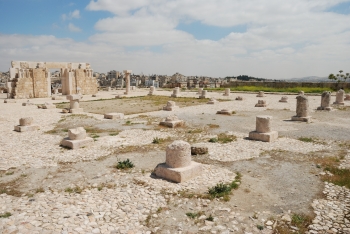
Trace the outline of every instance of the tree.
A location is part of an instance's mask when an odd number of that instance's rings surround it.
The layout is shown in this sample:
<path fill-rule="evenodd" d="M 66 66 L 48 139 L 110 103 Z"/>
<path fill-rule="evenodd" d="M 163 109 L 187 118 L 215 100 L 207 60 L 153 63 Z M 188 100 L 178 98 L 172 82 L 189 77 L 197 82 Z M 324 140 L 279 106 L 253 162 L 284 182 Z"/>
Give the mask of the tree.
<path fill-rule="evenodd" d="M 333 75 L 335 74 L 329 74 L 328 79 L 336 81 L 339 83 L 342 82 L 346 82 L 347 79 L 350 79 L 350 73 L 347 73 L 343 74 L 343 70 L 341 70 L 340 69 L 339 74 Z"/>

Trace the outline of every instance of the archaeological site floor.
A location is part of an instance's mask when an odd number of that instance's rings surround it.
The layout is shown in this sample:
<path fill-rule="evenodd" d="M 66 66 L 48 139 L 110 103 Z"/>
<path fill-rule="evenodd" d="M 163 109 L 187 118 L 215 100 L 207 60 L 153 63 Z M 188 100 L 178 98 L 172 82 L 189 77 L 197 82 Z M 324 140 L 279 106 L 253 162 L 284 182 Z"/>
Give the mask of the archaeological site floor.
<path fill-rule="evenodd" d="M 290 121 L 296 110 L 296 95 L 288 95 L 288 103 L 279 102 L 282 95 L 268 94 L 261 98 L 249 93 L 232 93 L 228 96 L 223 96 L 223 92 L 208 92 L 208 97 L 219 101 L 213 105 L 207 104 L 209 99 L 199 99 L 196 92 L 182 91 L 179 98 L 170 98 L 171 91 L 156 90 L 154 96 L 147 96 L 148 90 L 139 89 L 122 98 L 113 98 L 118 94 L 122 95 L 123 90 L 101 91 L 96 97 L 84 96 L 80 103 L 85 112 L 78 114 L 61 113 L 61 108 L 69 108 L 69 101 L 40 98 L 29 100 L 37 105 L 22 106 L 24 99 L 11 103 L 3 103 L 6 94 L 0 94 L 0 124 L 2 132 L 0 136 L 0 233 L 291 233 L 293 229 L 297 233 L 346 233 L 350 231 L 350 221 L 348 217 L 350 174 L 350 103 L 345 102 L 345 106 L 334 106 L 334 111 L 316 111 L 321 101 L 319 95 L 308 95 L 312 119 L 310 123 Z M 191 144 L 202 143 L 209 149 L 207 154 L 192 156 L 192 160 L 203 165 L 203 171 L 201 175 L 183 183 L 175 183 L 155 177 L 153 171 L 158 164 L 165 162 L 167 146 L 175 140 L 182 140 Z M 248 133 L 255 130 L 257 115 L 272 115 L 271 128 L 280 135 L 274 143 L 249 140 Z M 89 137 L 93 138 L 95 142 L 79 149 L 70 150 L 60 146 L 61 140 L 67 136 L 69 128 L 84 127 Z M 30 132 L 18 132 L 12 131 L 22 117 L 32 117 L 39 130 Z M 184 127 L 168 128 L 158 124 L 171 114 L 186 122 Z M 125 113 L 125 119 L 104 119 L 104 113 Z M 130 169 L 117 169 L 115 165 L 128 159 L 135 165 Z M 170 100 L 181 108 L 172 111 L 161 110 Z M 57 109 L 40 109 L 36 107 L 46 102 L 54 103 Z M 254 107 L 259 99 L 266 100 L 267 107 Z M 223 109 L 231 110 L 232 115 L 220 115 L 215 113 Z M 226 189 L 234 180 L 235 184 L 229 192 L 220 194 L 220 189 Z M 207 192 L 216 186 L 217 196 Z M 234 100 L 238 96 L 243 96 L 243 101 Z"/>

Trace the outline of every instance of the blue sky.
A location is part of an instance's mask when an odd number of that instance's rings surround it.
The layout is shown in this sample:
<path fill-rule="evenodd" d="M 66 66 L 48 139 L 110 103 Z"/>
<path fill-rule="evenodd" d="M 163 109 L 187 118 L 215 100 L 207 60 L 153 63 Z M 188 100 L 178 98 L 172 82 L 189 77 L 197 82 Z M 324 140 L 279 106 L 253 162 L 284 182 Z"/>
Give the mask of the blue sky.
<path fill-rule="evenodd" d="M 285 78 L 315 75 L 326 76 L 341 69 L 345 70 L 350 61 L 350 34 L 350 1 L 338 0 L 286 0 L 282 2 L 277 0 L 209 0 L 197 1 L 175 0 L 162 1 L 150 0 L 96 0 L 92 1 L 40 0 L 0 0 L 0 51 L 2 55 L 0 59 L 0 71 L 7 71 L 11 60 L 90 62 L 95 71 L 106 72 L 110 70 L 132 69 L 136 73 L 154 73 L 170 75 L 177 72 L 187 75 L 208 75 L 218 77 L 246 74 L 259 77 L 274 78 Z"/>

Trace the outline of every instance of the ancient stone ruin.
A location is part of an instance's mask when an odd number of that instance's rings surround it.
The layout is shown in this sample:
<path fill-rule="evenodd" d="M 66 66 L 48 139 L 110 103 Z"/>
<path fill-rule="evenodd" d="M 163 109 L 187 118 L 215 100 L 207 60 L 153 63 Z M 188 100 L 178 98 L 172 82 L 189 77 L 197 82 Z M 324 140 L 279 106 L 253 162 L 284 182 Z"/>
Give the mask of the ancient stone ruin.
<path fill-rule="evenodd" d="M 97 81 L 95 77 L 93 77 L 93 71 L 90 67 L 90 63 L 72 63 L 50 62 L 38 62 L 16 61 L 12 61 L 10 71 L 10 79 L 7 85 L 9 92 L 9 98 L 19 99 L 26 98 L 43 98 L 51 96 L 51 80 L 50 69 L 61 69 L 62 94 L 65 95 L 75 94 L 80 92 L 83 94 L 90 94 L 97 93 Z"/>
<path fill-rule="evenodd" d="M 267 100 L 258 100 L 258 103 L 254 106 L 257 107 L 266 107 L 267 106 L 266 101 Z"/>
<path fill-rule="evenodd" d="M 324 91 L 321 96 L 321 106 L 316 109 L 319 110 L 325 110 L 330 111 L 334 108 L 332 108 L 330 102 L 331 104 L 331 92 L 327 91 Z"/>
<path fill-rule="evenodd" d="M 155 87 L 154 86 L 150 86 L 150 89 L 148 95 L 151 96 L 153 95 L 155 91 Z"/>
<path fill-rule="evenodd" d="M 340 89 L 341 90 L 337 91 L 336 96 L 336 101 L 332 104 L 339 105 L 344 105 L 344 94 L 345 94 L 344 90 Z"/>
<path fill-rule="evenodd" d="M 73 149 L 81 148 L 82 147 L 87 146 L 95 141 L 92 138 L 88 137 L 87 138 L 86 130 L 82 127 L 77 127 L 79 128 L 69 129 L 68 132 L 68 138 L 64 138 L 61 142 L 61 145 L 68 148 Z"/>
<path fill-rule="evenodd" d="M 309 116 L 309 105 L 308 98 L 304 95 L 300 95 L 296 97 L 297 101 L 296 108 L 296 116 L 294 116 L 290 119 L 293 121 L 297 121 L 310 122 L 311 118 L 311 116 Z"/>
<path fill-rule="evenodd" d="M 158 164 L 154 171 L 156 176 L 172 181 L 179 183 L 187 181 L 197 176 L 201 175 L 202 171 L 202 164 L 191 161 L 191 148 L 190 144 L 184 141 L 178 140 L 167 146 L 166 153 L 166 163 Z"/>
<path fill-rule="evenodd" d="M 272 118 L 272 116 L 257 116 L 256 119 L 256 130 L 249 133 L 249 138 L 255 140 L 266 142 L 272 142 L 278 139 L 278 132 L 276 131 L 271 131 L 271 125 L 270 121 Z"/>
<path fill-rule="evenodd" d="M 243 99 L 243 97 L 241 96 L 237 96 L 235 99 L 235 100 L 242 101 Z"/>
<path fill-rule="evenodd" d="M 160 122 L 160 125 L 172 128 L 184 126 L 185 122 L 184 121 L 179 119 L 176 115 L 171 115 L 173 116 L 167 116 L 165 120 Z"/>
<path fill-rule="evenodd" d="M 170 111 L 171 111 L 179 109 L 179 106 L 176 106 L 176 103 L 173 101 L 168 101 L 166 106 L 163 107 L 163 110 Z"/>
<path fill-rule="evenodd" d="M 258 95 L 255 97 L 265 97 L 264 91 L 259 91 Z"/>
<path fill-rule="evenodd" d="M 21 132 L 34 131 L 39 129 L 39 126 L 35 125 L 32 125 L 33 121 L 33 118 L 31 117 L 27 117 L 25 118 L 21 118 L 19 121 L 19 125 L 15 126 L 14 125 L 14 130 L 18 132 Z"/>
<path fill-rule="evenodd" d="M 200 155 L 207 154 L 208 152 L 208 148 L 206 144 L 202 143 L 197 143 L 193 145 L 191 145 L 191 154 L 194 155 Z"/>
<path fill-rule="evenodd" d="M 180 91 L 179 87 L 177 87 L 173 89 L 173 94 L 171 94 L 171 97 L 176 97 L 174 98 L 179 97 L 180 93 Z"/>
<path fill-rule="evenodd" d="M 218 101 L 214 98 L 210 98 L 210 100 L 206 103 L 209 104 L 216 104 Z"/>
<path fill-rule="evenodd" d="M 130 75 L 132 72 L 132 70 L 124 70 L 123 72 L 125 73 L 125 77 L 126 89 L 124 93 L 126 95 L 128 95 L 130 92 Z"/>
<path fill-rule="evenodd" d="M 223 96 L 230 96 L 230 88 L 226 88 L 224 93 Z"/>
<path fill-rule="evenodd" d="M 198 92 L 197 93 L 198 95 L 202 95 L 203 88 L 198 88 Z"/>
<path fill-rule="evenodd" d="M 45 102 L 45 104 L 40 107 L 43 109 L 55 109 L 56 107 L 57 106 L 51 103 Z"/>
<path fill-rule="evenodd" d="M 81 113 L 83 112 L 83 108 L 80 108 L 79 103 L 80 99 L 84 98 L 82 97 L 84 96 L 80 95 L 76 94 L 78 95 L 70 95 L 66 96 L 67 100 L 70 100 L 70 107 L 69 112 L 73 114 Z"/>
<path fill-rule="evenodd" d="M 288 97 L 286 96 L 282 96 L 280 100 L 278 101 L 280 102 L 287 103 L 288 101 Z"/>
<path fill-rule="evenodd" d="M 5 98 L 4 103 L 16 103 L 16 100 L 10 99 L 6 99 Z"/>
<path fill-rule="evenodd" d="M 202 99 L 208 98 L 207 91 L 208 90 L 202 90 L 201 95 L 200 94 L 199 98 Z"/>
<path fill-rule="evenodd" d="M 233 114 L 232 113 L 232 111 L 230 111 L 227 109 L 223 109 L 219 111 L 218 110 L 216 114 L 229 115 Z"/>
<path fill-rule="evenodd" d="M 345 95 L 345 99 L 343 100 L 347 101 L 350 101 L 350 95 Z"/>
<path fill-rule="evenodd" d="M 104 113 L 104 118 L 107 119 L 124 119 L 124 114 L 122 113 L 106 113 L 105 115 Z"/>

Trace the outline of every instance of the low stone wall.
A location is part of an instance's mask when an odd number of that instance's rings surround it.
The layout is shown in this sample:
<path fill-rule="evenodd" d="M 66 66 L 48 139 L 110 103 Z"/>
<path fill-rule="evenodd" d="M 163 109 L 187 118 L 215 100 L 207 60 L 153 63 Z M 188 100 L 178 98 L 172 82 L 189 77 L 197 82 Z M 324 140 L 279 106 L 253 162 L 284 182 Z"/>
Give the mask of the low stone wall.
<path fill-rule="evenodd" d="M 280 88 L 293 88 L 298 87 L 319 88 L 328 88 L 333 90 L 337 90 L 341 88 L 346 89 L 346 88 L 350 89 L 350 83 L 324 82 L 316 82 L 318 83 L 310 82 L 272 82 L 242 81 L 236 81 L 226 84 L 222 84 L 221 87 L 230 87 L 251 86 L 263 87 Z"/>

